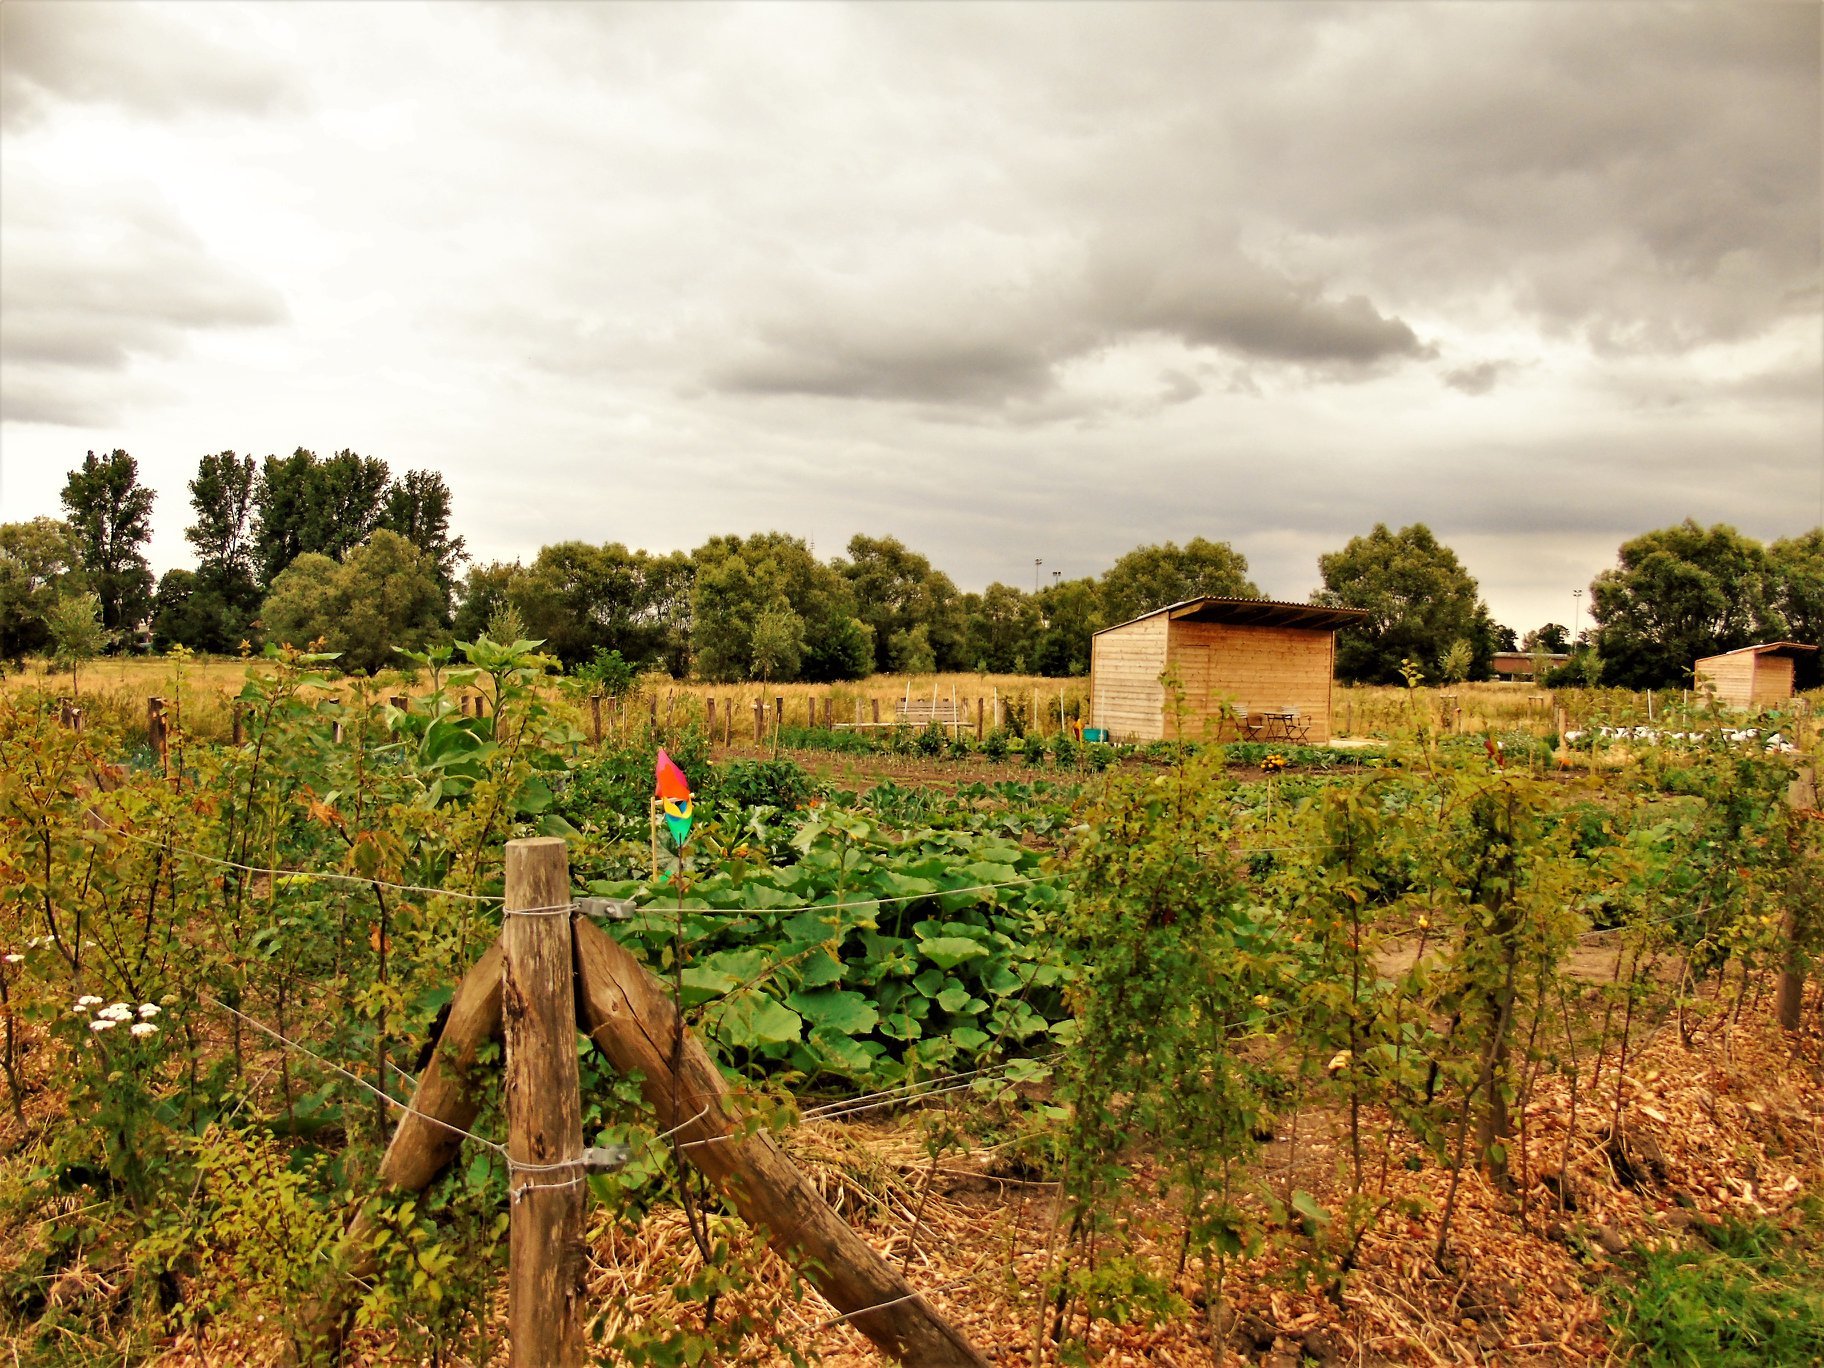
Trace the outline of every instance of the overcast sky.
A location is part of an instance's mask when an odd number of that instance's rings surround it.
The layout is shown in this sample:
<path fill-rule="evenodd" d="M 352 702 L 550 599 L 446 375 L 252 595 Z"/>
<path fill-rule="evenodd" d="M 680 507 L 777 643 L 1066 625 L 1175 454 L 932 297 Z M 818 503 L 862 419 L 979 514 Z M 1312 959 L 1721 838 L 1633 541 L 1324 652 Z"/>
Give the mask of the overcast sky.
<path fill-rule="evenodd" d="M 524 559 L 559 538 L 688 549 L 715 532 L 786 529 L 835 556 L 854 532 L 897 535 L 969 588 L 1099 572 L 1133 545 L 1203 536 L 1233 542 L 1268 595 L 1302 600 L 1317 583 L 1316 557 L 1379 522 L 1428 522 L 1477 576 L 1497 618 L 1520 629 L 1559 619 L 1625 537 L 1690 516 L 1772 539 L 1817 525 L 1824 502 L 1824 297 L 1820 277 L 1820 6 L 1814 3 L 1356 3 L 840 5 L 118 4 L 6 0 L 0 17 L 0 519 L 56 514 L 64 473 L 89 449 L 127 448 L 158 493 L 154 568 L 186 563 L 187 482 L 204 452 L 354 451 L 444 472 L 474 556 Z"/>

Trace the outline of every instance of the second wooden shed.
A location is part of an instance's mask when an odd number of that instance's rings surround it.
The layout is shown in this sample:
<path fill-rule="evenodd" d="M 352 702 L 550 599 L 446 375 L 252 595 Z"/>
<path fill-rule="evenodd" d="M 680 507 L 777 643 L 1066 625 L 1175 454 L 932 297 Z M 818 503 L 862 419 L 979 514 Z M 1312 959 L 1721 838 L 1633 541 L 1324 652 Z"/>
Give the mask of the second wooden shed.
<path fill-rule="evenodd" d="M 1794 642 L 1776 642 L 1749 646 L 1698 660 L 1693 669 L 1698 690 L 1713 690 L 1719 702 L 1726 706 L 1745 709 L 1758 709 L 1790 698 L 1793 692 L 1794 662 L 1799 655 L 1815 653 L 1818 647 Z"/>
<path fill-rule="evenodd" d="M 1234 734 L 1225 724 L 1227 711 L 1297 713 L 1298 728 L 1312 744 L 1329 740 L 1336 630 L 1369 616 L 1358 610 L 1251 599 L 1204 597 L 1170 605 L 1094 634 L 1090 676 L 1091 724 L 1107 731 L 1113 740 L 1201 739 Z"/>

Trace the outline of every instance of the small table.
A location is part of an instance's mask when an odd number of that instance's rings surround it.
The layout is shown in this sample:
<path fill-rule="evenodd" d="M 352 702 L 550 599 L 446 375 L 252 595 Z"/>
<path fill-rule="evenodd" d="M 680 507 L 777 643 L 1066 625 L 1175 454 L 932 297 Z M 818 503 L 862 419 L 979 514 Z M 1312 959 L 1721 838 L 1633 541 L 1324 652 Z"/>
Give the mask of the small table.
<path fill-rule="evenodd" d="M 1308 725 L 1301 725 L 1298 712 L 1290 710 L 1269 710 L 1262 713 L 1263 720 L 1262 737 L 1267 740 L 1291 741 L 1302 740 L 1308 733 Z"/>

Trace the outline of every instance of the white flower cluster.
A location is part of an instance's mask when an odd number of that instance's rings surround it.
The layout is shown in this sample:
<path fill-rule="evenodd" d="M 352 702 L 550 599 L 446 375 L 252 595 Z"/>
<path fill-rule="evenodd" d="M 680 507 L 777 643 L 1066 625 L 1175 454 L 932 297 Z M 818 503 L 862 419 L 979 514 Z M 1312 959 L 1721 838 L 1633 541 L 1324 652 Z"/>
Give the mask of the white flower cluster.
<path fill-rule="evenodd" d="M 151 1003 L 142 1003 L 136 1011 L 127 1002 L 117 1002 L 97 1010 L 88 1024 L 90 1031 L 98 1033 L 113 1029 L 117 1025 L 131 1022 L 130 1034 L 140 1039 L 159 1033 L 159 1027 L 149 1019 L 160 1014 L 160 1007 Z M 86 1017 L 92 1009 L 104 1000 L 92 995 L 82 995 L 70 1009 L 73 1014 Z"/>

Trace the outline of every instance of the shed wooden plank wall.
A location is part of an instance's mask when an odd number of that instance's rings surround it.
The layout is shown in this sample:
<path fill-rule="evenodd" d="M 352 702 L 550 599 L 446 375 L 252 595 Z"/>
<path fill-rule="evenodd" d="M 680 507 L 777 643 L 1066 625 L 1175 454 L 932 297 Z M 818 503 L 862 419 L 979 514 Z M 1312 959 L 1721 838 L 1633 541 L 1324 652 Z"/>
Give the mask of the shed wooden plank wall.
<path fill-rule="evenodd" d="M 1707 685 L 1714 688 L 1718 701 L 1725 706 L 1745 709 L 1751 707 L 1755 691 L 1756 665 L 1757 657 L 1750 653 L 1722 655 L 1701 659 L 1696 663 L 1694 674 L 1700 689 Z"/>
<path fill-rule="evenodd" d="M 1326 630 L 1203 623 L 1182 620 L 1172 624 L 1168 662 L 1186 686 L 1184 731 L 1191 738 L 1200 738 L 1229 702 L 1246 710 L 1293 708 L 1310 721 L 1309 740 L 1315 744 L 1330 740 L 1331 691 L 1334 671 L 1334 632 Z M 1204 672 L 1201 661 L 1207 651 L 1207 686 L 1193 694 L 1194 682 Z"/>
<path fill-rule="evenodd" d="M 1699 659 L 1693 671 L 1700 688 L 1708 684 L 1714 687 L 1718 701 L 1728 707 L 1751 709 L 1791 698 L 1794 674 L 1794 661 L 1788 656 L 1758 655 L 1744 652 Z"/>
<path fill-rule="evenodd" d="M 1164 725 L 1164 691 L 1158 676 L 1165 670 L 1169 620 L 1162 614 L 1096 635 L 1092 641 L 1092 724 L 1107 730 L 1117 740 L 1145 740 L 1161 738 Z"/>
<path fill-rule="evenodd" d="M 1758 656 L 1756 662 L 1752 690 L 1752 705 L 1757 706 L 1788 700 L 1793 692 L 1795 661 L 1789 656 Z"/>

